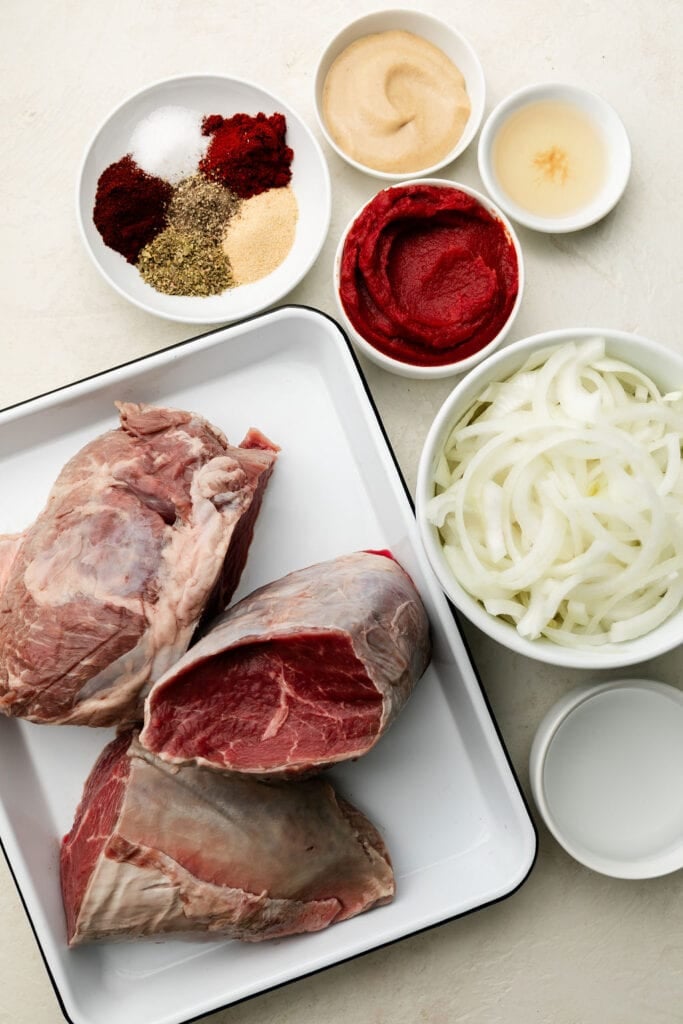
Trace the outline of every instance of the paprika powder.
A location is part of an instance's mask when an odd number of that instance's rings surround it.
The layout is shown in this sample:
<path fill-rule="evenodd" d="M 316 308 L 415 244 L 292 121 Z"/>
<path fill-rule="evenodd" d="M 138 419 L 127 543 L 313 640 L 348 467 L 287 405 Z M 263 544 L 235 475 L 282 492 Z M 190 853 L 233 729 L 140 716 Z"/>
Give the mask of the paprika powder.
<path fill-rule="evenodd" d="M 166 212 L 174 189 L 170 184 L 141 170 L 130 156 L 125 156 L 105 169 L 98 180 L 93 215 L 93 220 L 105 244 L 123 256 L 130 263 L 135 263 L 142 249 L 162 231 L 166 224 Z"/>
<path fill-rule="evenodd" d="M 246 199 L 272 188 L 285 186 L 291 181 L 291 163 L 294 151 L 285 143 L 286 120 L 283 114 L 277 112 L 268 117 L 262 112 L 254 116 L 240 112 L 227 119 L 215 114 L 205 117 L 202 123 L 202 132 L 212 137 L 207 151 L 200 163 L 200 169 L 208 178 L 221 183 L 242 199 Z"/>

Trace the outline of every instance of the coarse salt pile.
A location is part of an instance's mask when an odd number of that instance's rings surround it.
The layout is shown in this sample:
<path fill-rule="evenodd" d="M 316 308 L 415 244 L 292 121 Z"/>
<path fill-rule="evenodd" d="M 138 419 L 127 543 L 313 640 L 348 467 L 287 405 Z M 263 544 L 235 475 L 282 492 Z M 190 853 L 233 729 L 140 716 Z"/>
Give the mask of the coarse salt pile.
<path fill-rule="evenodd" d="M 131 138 L 130 154 L 137 165 L 148 174 L 162 179 L 174 185 L 194 174 L 208 147 L 209 139 L 202 134 L 202 116 L 186 108 L 175 106 L 165 106 L 156 110 L 138 123 Z"/>

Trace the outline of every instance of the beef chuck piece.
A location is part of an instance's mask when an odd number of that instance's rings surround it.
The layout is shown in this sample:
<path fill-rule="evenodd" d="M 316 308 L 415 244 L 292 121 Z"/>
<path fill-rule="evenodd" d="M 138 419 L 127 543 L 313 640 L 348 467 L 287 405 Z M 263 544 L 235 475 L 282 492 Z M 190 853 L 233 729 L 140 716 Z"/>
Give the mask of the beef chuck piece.
<path fill-rule="evenodd" d="M 140 721 L 145 689 L 185 651 L 207 605 L 215 612 L 233 591 L 243 568 L 261 498 L 275 461 L 277 448 L 252 429 L 239 447 L 230 446 L 222 433 L 202 418 L 185 411 L 124 403 L 119 404 L 121 426 L 91 441 L 68 462 L 60 474 L 38 519 L 22 536 L 0 538 L 0 712 L 40 722 L 103 725 Z"/>
<path fill-rule="evenodd" d="M 15 558 L 21 544 L 22 538 L 21 534 L 14 535 L 0 535 L 0 595 L 1 595 L 9 578 L 10 572 Z"/>
<path fill-rule="evenodd" d="M 394 559 L 379 553 L 358 552 L 298 571 L 261 588 L 221 615 L 202 639 L 154 685 L 145 704 L 145 724 L 139 740 L 148 749 L 171 763 L 195 762 L 217 768 L 272 777 L 300 775 L 365 753 L 373 746 L 399 712 L 429 662 L 430 652 L 428 618 L 412 581 Z"/>
<path fill-rule="evenodd" d="M 190 766 L 174 769 L 144 752 L 130 732 L 121 734 L 103 752 L 88 779 L 72 830 L 62 842 L 61 877 L 69 943 L 73 945 L 96 939 L 202 931 L 252 941 L 317 930 L 393 899 L 394 876 L 384 844 L 374 826 L 357 810 L 337 796 L 330 785 L 318 779 L 294 783 L 267 783 Z"/>

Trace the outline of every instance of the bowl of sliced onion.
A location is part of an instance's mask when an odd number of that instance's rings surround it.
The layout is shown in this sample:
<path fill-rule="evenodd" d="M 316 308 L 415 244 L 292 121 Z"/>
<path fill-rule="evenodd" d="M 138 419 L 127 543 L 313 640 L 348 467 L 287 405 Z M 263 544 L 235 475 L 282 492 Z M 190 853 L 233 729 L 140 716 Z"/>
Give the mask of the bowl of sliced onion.
<path fill-rule="evenodd" d="M 425 441 L 418 470 L 416 511 L 422 544 L 444 591 L 459 610 L 488 635 L 515 651 L 547 663 L 580 668 L 616 668 L 647 660 L 683 643 L 683 355 L 637 335 L 609 329 L 577 328 L 546 332 L 514 343 L 487 358 L 457 385 L 438 412 Z"/>

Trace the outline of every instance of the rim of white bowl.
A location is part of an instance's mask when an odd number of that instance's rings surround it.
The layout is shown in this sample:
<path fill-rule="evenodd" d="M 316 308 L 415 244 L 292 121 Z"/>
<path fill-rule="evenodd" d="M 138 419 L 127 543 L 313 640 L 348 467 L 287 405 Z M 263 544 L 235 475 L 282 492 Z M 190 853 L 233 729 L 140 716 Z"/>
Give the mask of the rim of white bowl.
<path fill-rule="evenodd" d="M 499 205 L 514 221 L 533 230 L 545 233 L 567 233 L 583 229 L 599 221 L 614 208 L 624 193 L 630 174 L 632 159 L 630 141 L 623 121 L 613 106 L 601 96 L 593 91 L 571 83 L 546 81 L 527 85 L 515 91 L 500 101 L 485 120 L 479 140 L 477 157 L 480 175 L 487 190 Z M 532 103 L 546 98 L 561 99 L 587 112 L 603 137 L 611 165 L 605 183 L 595 198 L 575 213 L 559 217 L 537 215 L 516 203 L 499 184 L 493 168 L 492 151 L 495 137 L 507 118 L 513 113 Z"/>
<path fill-rule="evenodd" d="M 567 648 L 544 638 L 532 640 L 522 637 L 512 625 L 488 613 L 478 601 L 465 591 L 446 564 L 436 528 L 427 522 L 424 507 L 433 494 L 433 466 L 444 440 L 455 419 L 452 409 L 464 391 L 469 403 L 481 391 L 496 368 L 508 360 L 512 365 L 503 371 L 507 377 L 533 351 L 565 341 L 596 337 L 652 353 L 656 357 L 679 364 L 683 380 L 683 355 L 641 335 L 603 326 L 563 328 L 542 332 L 514 342 L 495 352 L 458 382 L 440 407 L 427 433 L 419 459 L 415 495 L 416 518 L 422 545 L 435 576 L 448 598 L 481 631 L 510 650 L 543 663 L 572 668 L 591 669 L 611 669 L 629 667 L 669 651 L 681 644 L 683 630 L 667 629 L 667 624 L 683 620 L 683 610 L 679 609 L 655 630 L 634 640 L 592 648 Z"/>
<path fill-rule="evenodd" d="M 287 103 L 271 91 L 252 80 L 219 72 L 207 71 L 194 71 L 163 77 L 129 93 L 102 118 L 83 149 L 76 178 L 75 195 L 76 217 L 80 237 L 91 261 L 104 280 L 124 299 L 147 313 L 172 322 L 195 324 L 213 324 L 233 322 L 255 315 L 277 302 L 295 288 L 309 271 L 319 256 L 328 234 L 331 220 L 331 180 L 327 161 L 319 142 L 302 117 Z M 143 300 L 132 295 L 118 284 L 100 263 L 87 235 L 81 209 L 81 197 L 84 174 L 91 151 L 110 121 L 114 118 L 130 103 L 156 89 L 177 82 L 196 79 L 208 80 L 215 79 L 233 83 L 260 93 L 272 100 L 275 106 L 280 106 L 287 116 L 291 115 L 305 133 L 319 161 L 322 172 L 322 227 L 319 243 L 315 249 L 311 251 L 309 259 L 285 287 L 281 287 L 268 301 L 237 317 L 189 315 L 158 309 Z"/>
<path fill-rule="evenodd" d="M 376 193 L 354 213 L 344 229 L 336 248 L 333 267 L 333 280 L 335 300 L 345 328 L 353 343 L 374 363 L 396 375 L 414 379 L 440 379 L 465 373 L 495 352 L 511 329 L 519 311 L 525 286 L 525 272 L 522 248 L 513 225 L 490 197 L 469 186 L 448 179 L 432 178 L 417 178 L 387 185 Z M 397 360 L 379 351 L 359 333 L 351 322 L 345 310 L 339 293 L 340 269 L 343 250 L 349 232 L 360 215 L 381 193 L 391 189 L 398 189 L 417 185 L 433 185 L 457 189 L 473 197 L 492 215 L 502 223 L 515 249 L 518 267 L 518 292 L 507 320 L 497 335 L 477 352 L 456 362 L 435 366 L 421 366 Z"/>
<path fill-rule="evenodd" d="M 553 755 L 553 744 L 561 728 L 581 709 L 584 717 L 595 710 L 595 698 L 601 697 L 604 711 L 604 702 L 625 701 L 634 693 L 675 704 L 678 710 L 683 707 L 683 692 L 671 685 L 648 679 L 633 678 L 593 684 L 588 683 L 572 689 L 551 707 L 538 726 L 531 747 L 529 759 L 530 782 L 535 803 L 548 829 L 560 845 L 577 861 L 597 872 L 618 878 L 635 879 L 658 877 L 683 868 L 683 835 L 671 842 L 671 837 L 658 848 L 654 842 L 650 843 L 650 849 L 637 855 L 624 849 L 622 855 L 606 854 L 591 832 L 590 814 L 584 815 L 582 804 L 581 820 L 572 817 L 571 809 L 558 803 L 558 794 L 549 795 L 545 769 Z M 649 766 L 660 752 L 662 737 L 653 735 L 649 749 L 624 750 L 618 735 L 602 732 L 598 741 L 605 745 L 612 774 L 615 774 L 615 763 L 626 758 L 633 772 L 637 773 L 641 765 Z M 633 832 L 636 845 L 642 846 L 643 837 L 637 835 L 637 816 L 629 813 L 624 821 L 624 809 L 617 806 L 614 812 L 622 817 L 619 822 L 621 834 Z M 680 789 L 668 785 L 669 794 L 680 800 Z M 581 799 L 590 802 L 591 793 L 582 788 Z M 667 823 L 670 832 L 671 826 L 669 812 Z"/>
<path fill-rule="evenodd" d="M 470 146 L 482 122 L 486 99 L 486 85 L 482 64 L 474 48 L 468 39 L 441 18 L 415 9 L 405 8 L 392 8 L 370 12 L 347 23 L 331 37 L 325 45 L 317 62 L 314 78 L 313 99 L 318 125 L 326 141 L 338 156 L 357 170 L 370 176 L 392 182 L 403 182 L 408 176 L 412 178 L 433 175 L 454 161 Z M 349 45 L 363 35 L 390 30 L 390 26 L 372 27 L 382 22 L 390 22 L 394 17 L 415 19 L 455 38 L 467 54 L 473 68 L 473 82 L 466 82 L 472 109 L 460 139 L 449 153 L 439 161 L 422 169 L 418 169 L 407 172 L 390 172 L 378 170 L 356 160 L 344 151 L 335 141 L 327 129 L 321 103 L 324 80 L 334 59 L 343 51 L 343 47 L 336 52 L 341 37 L 353 29 L 370 26 L 345 45 Z"/>

